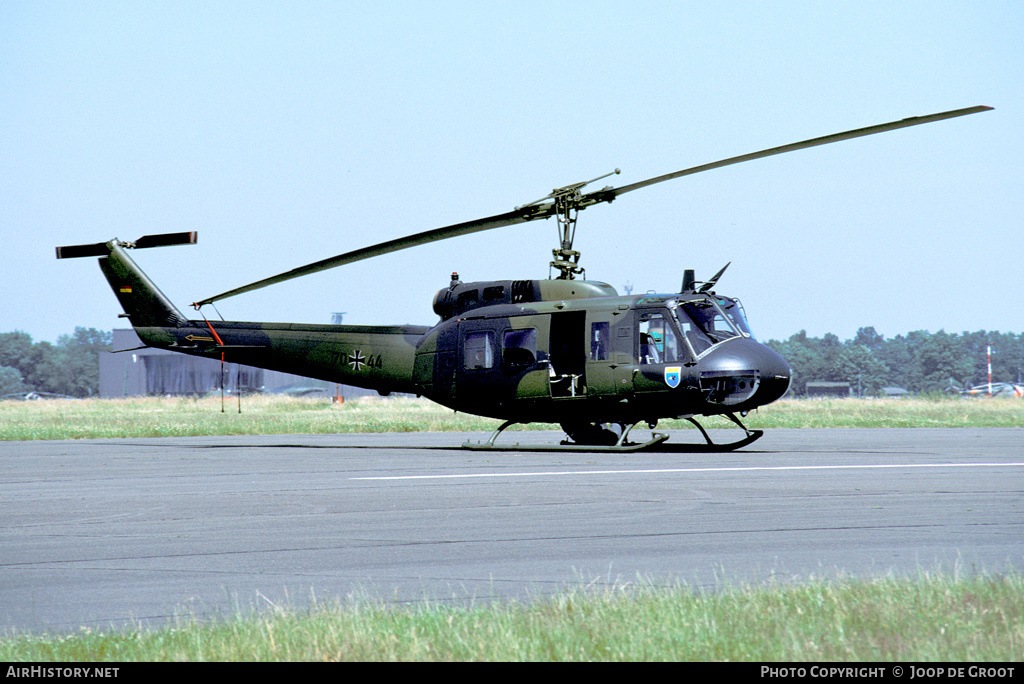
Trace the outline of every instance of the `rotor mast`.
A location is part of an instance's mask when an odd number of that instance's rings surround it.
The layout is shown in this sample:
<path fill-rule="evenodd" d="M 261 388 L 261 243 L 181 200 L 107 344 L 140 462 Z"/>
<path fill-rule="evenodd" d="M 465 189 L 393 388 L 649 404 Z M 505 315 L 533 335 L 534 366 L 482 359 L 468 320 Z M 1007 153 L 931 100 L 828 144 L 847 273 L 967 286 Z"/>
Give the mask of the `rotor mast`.
<path fill-rule="evenodd" d="M 580 191 L 589 184 L 619 173 L 620 169 L 616 168 L 614 171 L 590 180 L 555 189 L 547 196 L 538 200 L 515 208 L 518 210 L 538 205 L 549 200 L 554 215 L 558 221 L 559 247 L 552 250 L 554 259 L 549 265 L 560 272 L 556 279 L 573 280 L 577 275 L 585 273 L 584 269 L 578 266 L 581 253 L 573 249 L 577 216 L 580 209 L 595 203 L 582 195 Z M 610 190 L 613 188 L 607 187 L 603 190 Z"/>
<path fill-rule="evenodd" d="M 584 274 L 584 269 L 578 266 L 580 252 L 572 249 L 574 240 L 578 209 L 578 205 L 572 201 L 581 197 L 577 188 L 573 195 L 567 195 L 554 198 L 556 220 L 558 221 L 559 247 L 552 250 L 554 259 L 549 265 L 558 270 L 560 274 L 557 279 L 573 280 L 577 274 Z"/>

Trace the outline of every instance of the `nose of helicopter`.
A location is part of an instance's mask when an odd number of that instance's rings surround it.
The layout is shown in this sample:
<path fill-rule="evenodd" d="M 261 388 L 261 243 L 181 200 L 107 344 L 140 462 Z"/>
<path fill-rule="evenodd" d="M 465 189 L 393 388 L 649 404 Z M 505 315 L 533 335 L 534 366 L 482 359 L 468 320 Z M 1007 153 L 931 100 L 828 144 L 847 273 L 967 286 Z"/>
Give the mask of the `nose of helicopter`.
<path fill-rule="evenodd" d="M 767 346 L 759 344 L 758 357 L 758 368 L 760 372 L 760 385 L 755 398 L 761 406 L 770 403 L 784 396 L 788 390 L 791 382 L 792 370 L 789 364 L 783 357 Z"/>
<path fill-rule="evenodd" d="M 792 371 L 785 359 L 768 347 L 752 339 L 746 338 L 735 338 L 718 347 L 700 361 L 700 382 L 702 389 L 709 390 L 709 401 L 731 406 L 741 404 L 750 408 L 768 404 L 782 397 L 789 388 Z"/>

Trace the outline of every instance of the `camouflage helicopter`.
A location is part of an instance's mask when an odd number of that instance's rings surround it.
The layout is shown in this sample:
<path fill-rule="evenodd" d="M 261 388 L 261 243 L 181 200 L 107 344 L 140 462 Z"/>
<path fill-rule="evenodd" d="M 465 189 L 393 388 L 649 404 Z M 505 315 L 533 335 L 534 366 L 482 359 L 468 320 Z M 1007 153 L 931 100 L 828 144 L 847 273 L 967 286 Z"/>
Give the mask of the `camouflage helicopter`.
<path fill-rule="evenodd" d="M 992 108 L 977 106 L 852 130 L 713 162 L 622 186 L 583 193 L 585 186 L 610 175 L 556 189 L 543 198 L 498 215 L 434 229 L 338 255 L 194 302 L 195 309 L 225 298 L 298 277 L 426 243 L 525 222 L 556 217 L 560 247 L 553 249 L 555 278 L 461 283 L 456 273 L 434 298 L 433 309 L 440 319 L 434 326 L 368 326 L 218 321 L 188 317 L 177 309 L 126 253 L 128 249 L 197 243 L 196 232 L 144 236 L 133 243 L 116 239 L 103 243 L 57 247 L 57 258 L 98 256 L 101 268 L 138 336 L 146 346 L 290 373 L 375 390 L 384 396 L 393 392 L 421 395 L 456 411 L 504 420 L 487 441 L 462 445 L 474 449 L 569 449 L 595 451 L 630 451 L 661 445 L 669 436 L 653 432 L 659 420 L 683 417 L 698 427 L 706 443 L 680 446 L 681 450 L 724 451 L 750 444 L 764 433 L 746 428 L 739 416 L 781 398 L 790 386 L 791 368 L 783 358 L 753 338 L 740 300 L 713 292 L 725 268 L 706 281 L 698 282 L 692 269 L 684 271 L 680 292 L 621 296 L 607 283 L 586 279 L 573 245 L 578 211 L 653 184 L 733 164 L 858 137 L 980 112 Z M 515 423 L 559 423 L 568 438 L 557 445 L 498 447 L 496 437 Z M 696 417 L 723 414 L 745 432 L 742 438 L 727 444 L 714 443 Z M 630 442 L 629 430 L 643 421 L 652 431 L 649 441 Z"/>

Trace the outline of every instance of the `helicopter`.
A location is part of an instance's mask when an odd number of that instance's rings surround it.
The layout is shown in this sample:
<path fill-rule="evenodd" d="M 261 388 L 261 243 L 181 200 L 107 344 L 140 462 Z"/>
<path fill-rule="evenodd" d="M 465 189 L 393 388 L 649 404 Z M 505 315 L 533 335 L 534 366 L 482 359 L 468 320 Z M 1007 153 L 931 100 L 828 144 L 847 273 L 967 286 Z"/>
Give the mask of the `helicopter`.
<path fill-rule="evenodd" d="M 949 384 L 944 391 L 948 394 L 958 395 L 962 397 L 1003 397 L 1024 398 L 1024 384 L 1019 379 L 1017 383 L 1005 382 L 992 382 L 979 384 L 971 386 L 959 386 L 951 377 Z"/>
<path fill-rule="evenodd" d="M 714 291 L 728 264 L 706 281 L 698 281 L 693 270 L 684 270 L 679 292 L 622 296 L 608 283 L 588 279 L 573 246 L 579 211 L 657 183 L 730 165 L 844 140 L 991 110 L 989 106 L 975 106 L 837 133 L 688 168 L 627 185 L 584 192 L 584 188 L 615 173 L 558 188 L 542 198 L 497 215 L 429 230 L 337 255 L 194 302 L 196 312 L 217 301 L 294 278 L 435 241 L 541 219 L 556 218 L 558 237 L 548 278 L 462 282 L 456 272 L 434 298 L 433 309 L 440 319 L 433 325 L 370 326 L 220 321 L 187 317 L 152 283 L 126 250 L 197 243 L 197 232 L 150 235 L 134 240 L 56 247 L 58 259 L 95 256 L 128 319 L 145 346 L 274 370 L 390 393 L 415 393 L 453 410 L 503 420 L 487 441 L 462 444 L 470 449 L 633 451 L 661 446 L 669 435 L 654 430 L 662 419 L 686 419 L 699 429 L 705 444 L 680 445 L 684 451 L 728 451 L 748 445 L 764 434 L 746 427 L 740 417 L 785 395 L 793 373 L 786 360 L 753 337 L 741 300 Z M 557 444 L 500 446 L 496 440 L 510 426 L 529 423 L 558 423 L 567 437 Z M 728 443 L 715 443 L 697 417 L 723 415 L 743 431 L 743 437 Z M 647 441 L 632 442 L 627 435 L 639 423 L 646 423 L 652 434 Z"/>

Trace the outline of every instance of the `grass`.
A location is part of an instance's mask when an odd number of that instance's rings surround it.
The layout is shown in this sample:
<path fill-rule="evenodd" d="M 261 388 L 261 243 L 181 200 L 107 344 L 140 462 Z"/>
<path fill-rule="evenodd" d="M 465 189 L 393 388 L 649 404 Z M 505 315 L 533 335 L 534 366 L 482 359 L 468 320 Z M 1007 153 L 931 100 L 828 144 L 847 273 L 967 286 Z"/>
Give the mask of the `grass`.
<path fill-rule="evenodd" d="M 272 395 L 243 398 L 240 413 L 236 399 L 227 400 L 222 413 L 220 398 L 151 398 L 20 401 L 0 401 L 0 440 L 20 440 L 271 434 L 327 434 L 373 432 L 458 431 L 490 431 L 497 427 L 500 421 L 454 412 L 424 399 L 364 397 L 337 405 L 321 399 L 299 398 Z M 744 420 L 751 428 L 848 427 L 1024 427 L 1024 401 L 1016 399 L 966 399 L 937 397 L 932 399 L 884 399 L 782 400 L 751 414 Z M 660 429 L 690 429 L 687 421 L 661 421 Z M 708 428 L 733 426 L 724 418 L 710 418 L 703 421 Z M 555 425 L 533 424 L 530 429 L 558 429 Z"/>
<path fill-rule="evenodd" d="M 52 400 L 30 402 L 0 401 L 0 440 L 65 439 L 268 434 L 322 434 L 366 432 L 446 431 L 490 430 L 496 421 L 458 414 L 425 400 L 363 398 L 336 406 L 327 400 L 270 395 L 243 398 L 240 413 L 236 399 L 227 399 L 221 412 L 221 398 L 163 398 L 159 397 L 116 399 Z"/>
<path fill-rule="evenodd" d="M 749 425 L 756 428 L 814 428 L 825 427 L 866 428 L 894 427 L 901 428 L 938 427 L 1024 427 L 1024 400 L 1012 398 L 966 398 L 938 396 L 926 398 L 791 400 L 776 402 L 749 416 Z"/>
<path fill-rule="evenodd" d="M 187 621 L 156 630 L 84 631 L 66 636 L 11 636 L 0 639 L 0 661 L 126 662 L 153 661 L 717 661 L 1019 662 L 1024 656 L 1024 576 L 957 578 L 924 575 L 915 579 L 888 577 L 865 580 L 846 579 L 809 584 L 728 587 L 714 592 L 701 592 L 682 585 L 658 587 L 642 583 L 606 589 L 582 589 L 534 602 L 457 607 L 424 606 L 399 610 L 374 602 L 327 606 L 296 612 L 284 610 L 208 623 Z"/>

